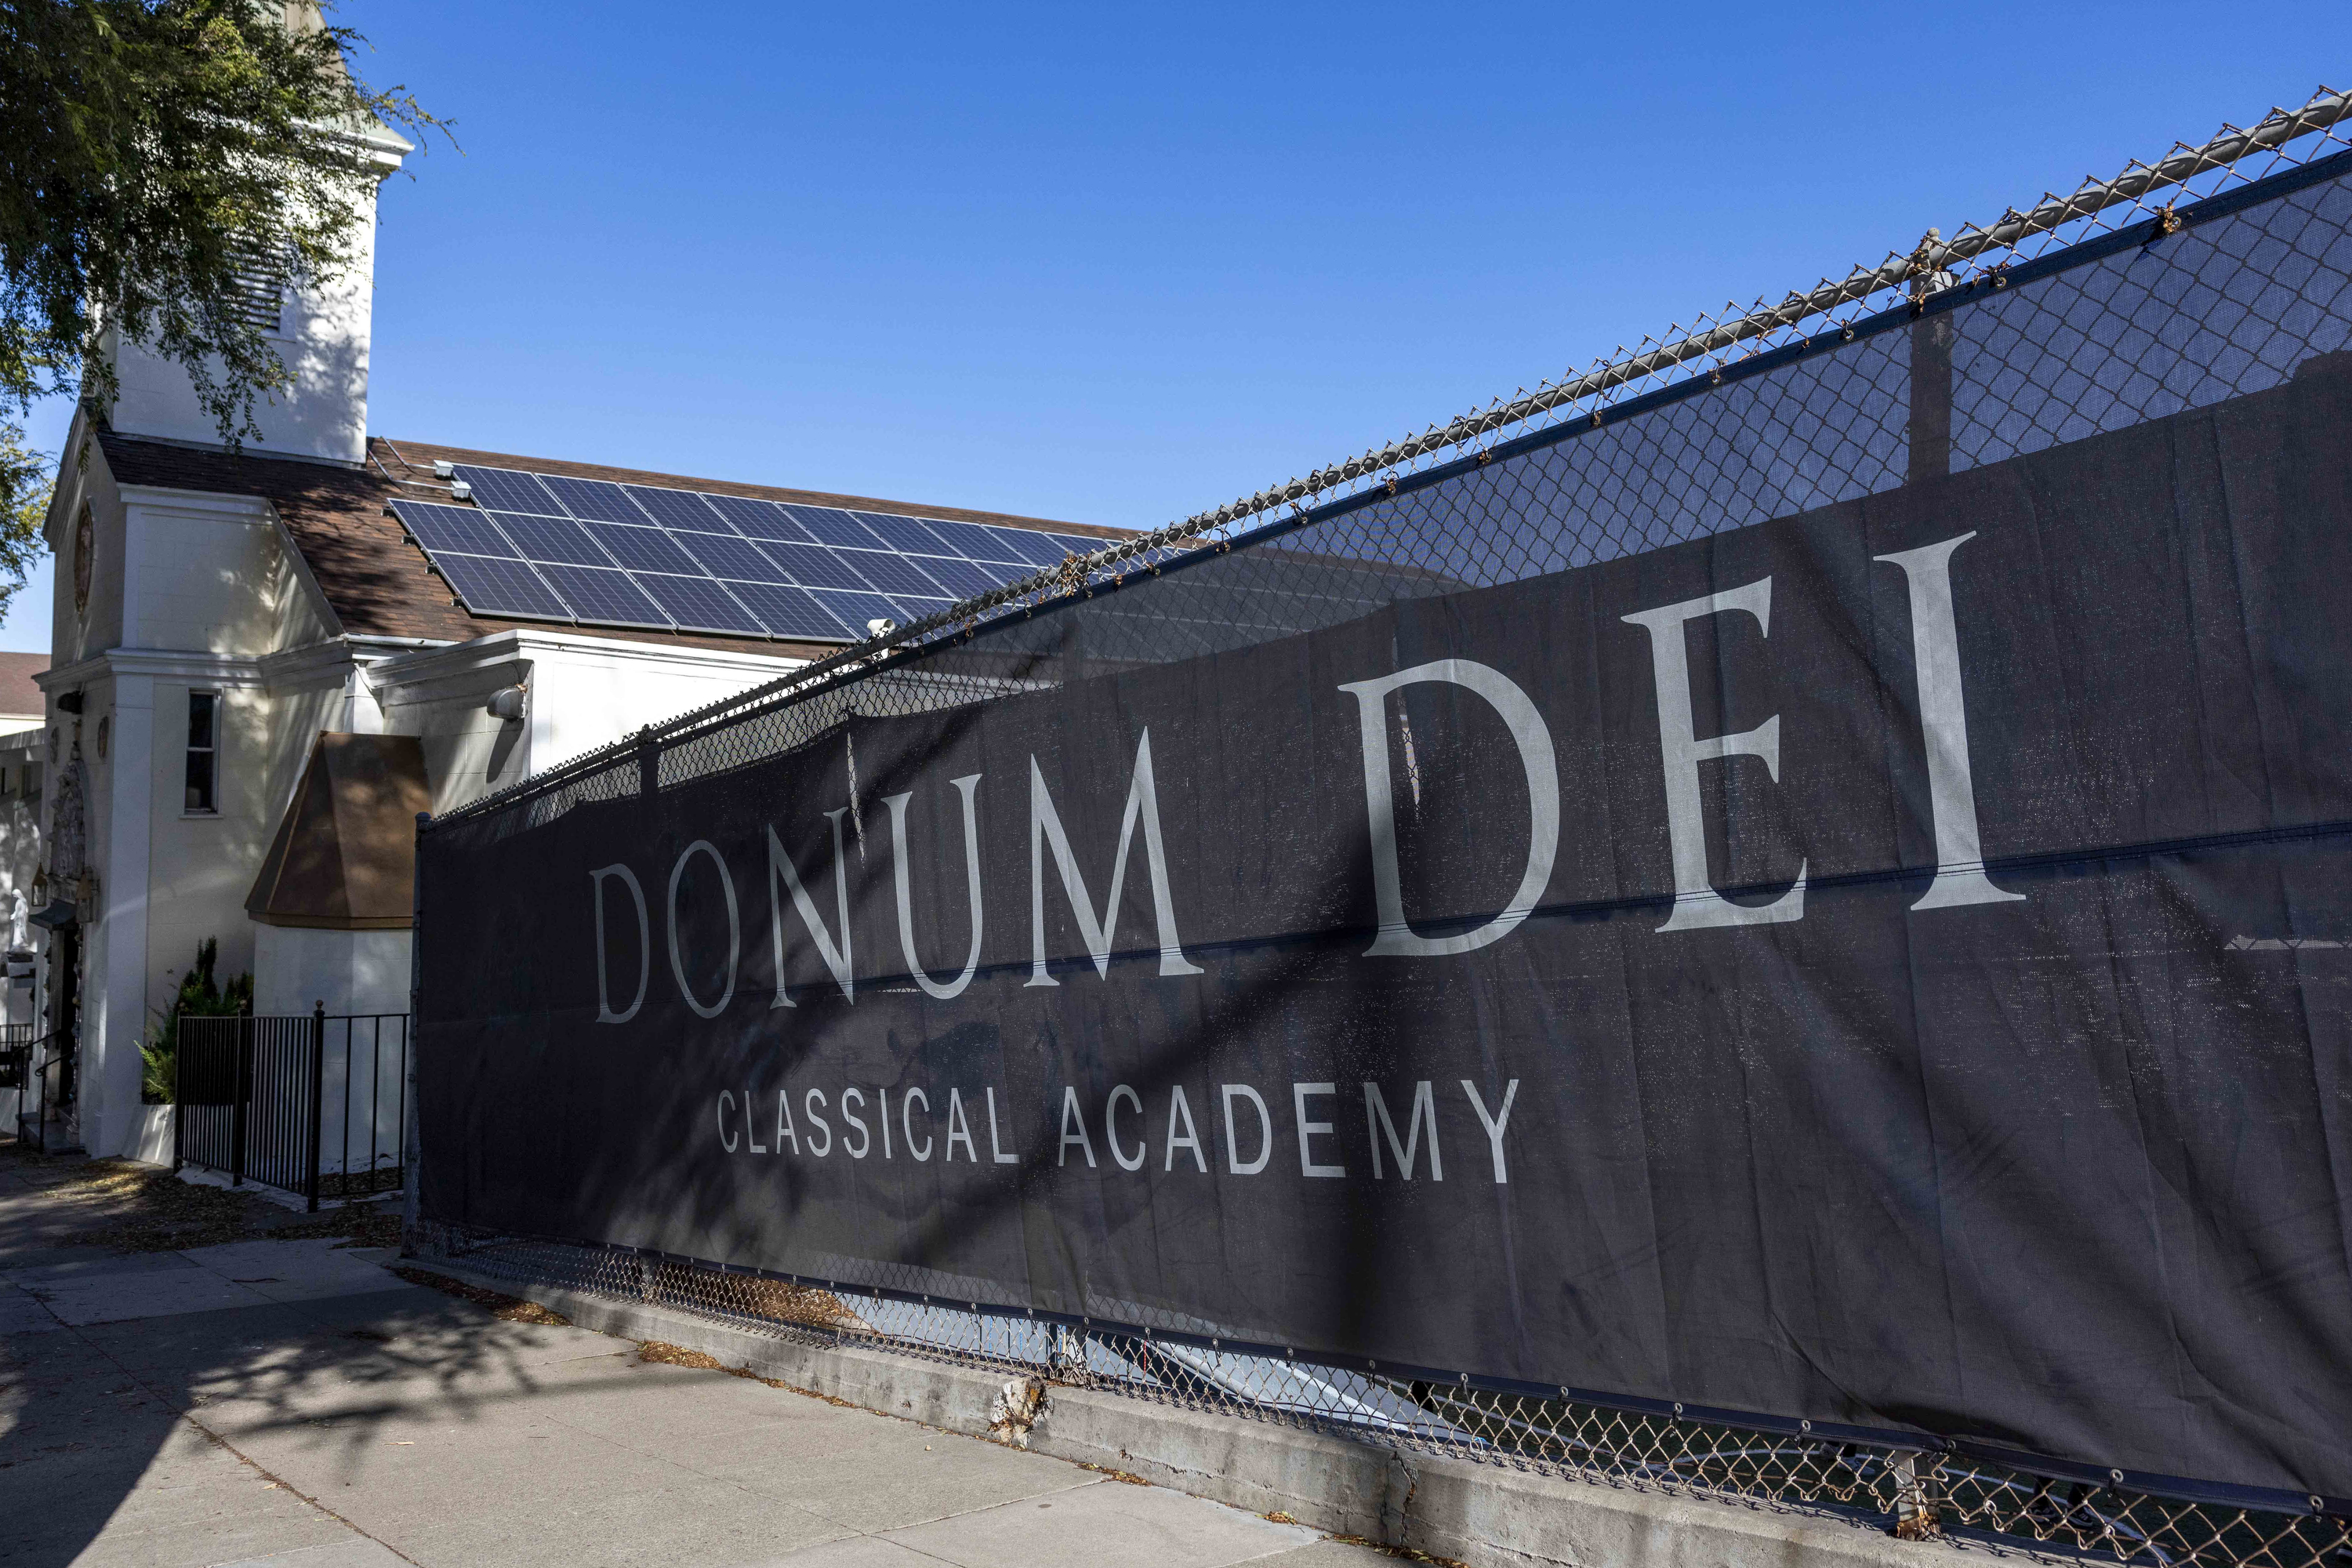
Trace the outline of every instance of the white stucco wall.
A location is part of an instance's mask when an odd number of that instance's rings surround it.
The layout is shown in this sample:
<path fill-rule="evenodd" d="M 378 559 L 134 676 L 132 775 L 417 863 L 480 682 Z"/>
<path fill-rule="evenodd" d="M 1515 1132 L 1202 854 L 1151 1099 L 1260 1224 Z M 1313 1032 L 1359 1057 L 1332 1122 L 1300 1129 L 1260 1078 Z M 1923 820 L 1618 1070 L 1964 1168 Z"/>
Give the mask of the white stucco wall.
<path fill-rule="evenodd" d="M 389 732 L 419 735 L 424 741 L 435 814 L 453 810 L 578 754 L 621 740 L 636 731 L 770 681 L 798 667 L 800 660 L 548 632 L 511 630 L 446 647 L 400 654 L 372 664 L 364 674 Z M 500 721 L 484 707 L 497 689 L 520 683 L 527 691 L 525 713 L 520 721 Z"/>
<path fill-rule="evenodd" d="M 255 1009 L 257 1014 L 307 1014 L 321 1002 L 331 1015 L 406 1013 L 409 1005 L 411 933 L 405 930 L 344 931 L 254 925 Z"/>
<path fill-rule="evenodd" d="M 620 741 L 638 730 L 732 696 L 782 676 L 804 661 L 617 642 L 608 639 L 572 637 L 557 639 L 534 659 L 536 679 L 530 712 L 530 766 L 535 772 Z"/>
<path fill-rule="evenodd" d="M 93 1154 L 126 1154 L 135 1144 L 140 1113 L 141 1038 L 149 1022 L 146 935 L 146 750 L 150 739 L 143 678 L 134 677 L 127 715 L 112 671 L 102 669 L 79 679 L 84 713 L 68 722 L 60 759 L 70 756 L 77 735 L 88 773 L 88 862 L 94 875 L 96 919 L 85 905 L 79 1089 L 83 1139 Z M 132 767 L 123 769 L 126 728 Z M 131 787 L 115 788 L 127 770 Z"/>

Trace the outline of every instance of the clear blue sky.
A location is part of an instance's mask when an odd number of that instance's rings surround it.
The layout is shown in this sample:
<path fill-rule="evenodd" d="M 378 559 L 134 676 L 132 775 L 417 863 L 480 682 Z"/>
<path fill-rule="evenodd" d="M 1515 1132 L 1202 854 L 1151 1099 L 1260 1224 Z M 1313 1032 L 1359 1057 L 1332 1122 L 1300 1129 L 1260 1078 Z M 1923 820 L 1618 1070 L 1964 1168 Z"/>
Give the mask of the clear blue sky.
<path fill-rule="evenodd" d="M 2287 0 L 2222 24 L 2209 4 L 1824 5 L 1053 6 L 541 5 L 352 1 L 338 15 L 375 42 L 364 70 L 457 121 L 463 156 L 439 146 L 385 187 L 378 262 L 372 426 L 378 435 L 1129 526 L 1155 526 L 1532 384 L 1701 308 L 1792 288 L 2098 174 L 2352 79 L 2352 6 Z M 36 583 L 0 628 L 0 647 L 47 648 L 47 590 Z M 48 408 L 35 433 L 54 450 L 66 411 Z"/>

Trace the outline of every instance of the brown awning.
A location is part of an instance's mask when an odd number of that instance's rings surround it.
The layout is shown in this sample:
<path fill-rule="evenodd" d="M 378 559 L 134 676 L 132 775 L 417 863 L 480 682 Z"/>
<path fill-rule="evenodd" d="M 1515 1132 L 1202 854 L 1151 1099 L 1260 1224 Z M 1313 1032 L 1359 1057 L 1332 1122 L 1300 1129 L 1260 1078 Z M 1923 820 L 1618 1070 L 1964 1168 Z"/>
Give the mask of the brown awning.
<path fill-rule="evenodd" d="M 247 901 L 247 914 L 257 922 L 278 926 L 352 930 L 407 928 L 412 924 L 416 815 L 427 809 L 429 800 L 422 745 L 416 737 L 325 732 L 318 737 L 304 773 Z"/>

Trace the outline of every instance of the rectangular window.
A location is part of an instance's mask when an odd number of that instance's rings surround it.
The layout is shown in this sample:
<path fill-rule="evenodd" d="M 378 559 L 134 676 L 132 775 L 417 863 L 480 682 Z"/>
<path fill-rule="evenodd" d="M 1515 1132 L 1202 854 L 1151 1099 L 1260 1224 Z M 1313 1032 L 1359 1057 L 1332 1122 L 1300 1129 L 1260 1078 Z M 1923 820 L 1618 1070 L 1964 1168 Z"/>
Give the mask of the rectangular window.
<path fill-rule="evenodd" d="M 220 697 L 217 693 L 193 691 L 189 696 L 184 810 L 190 814 L 212 814 L 216 813 L 217 743 Z"/>

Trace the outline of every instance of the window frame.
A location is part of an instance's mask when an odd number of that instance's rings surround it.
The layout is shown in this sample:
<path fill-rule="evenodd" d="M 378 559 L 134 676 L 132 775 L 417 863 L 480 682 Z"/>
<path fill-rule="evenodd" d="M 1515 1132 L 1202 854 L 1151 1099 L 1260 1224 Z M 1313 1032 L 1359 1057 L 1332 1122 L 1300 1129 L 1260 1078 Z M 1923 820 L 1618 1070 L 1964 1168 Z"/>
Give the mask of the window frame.
<path fill-rule="evenodd" d="M 220 801 L 222 781 L 223 721 L 226 712 L 225 693 L 217 688 L 192 687 L 188 690 L 189 728 L 182 747 L 183 765 L 182 771 L 181 816 L 184 819 L 215 819 L 222 816 Z M 187 766 L 198 753 L 210 758 L 209 796 L 212 804 L 202 808 L 188 805 Z M 210 745 L 200 747 L 194 743 L 194 705 L 199 699 L 210 700 Z"/>

